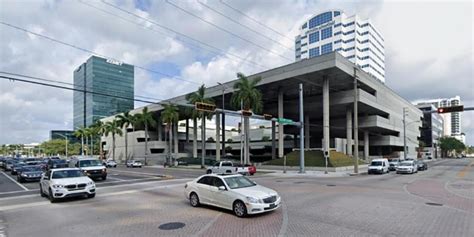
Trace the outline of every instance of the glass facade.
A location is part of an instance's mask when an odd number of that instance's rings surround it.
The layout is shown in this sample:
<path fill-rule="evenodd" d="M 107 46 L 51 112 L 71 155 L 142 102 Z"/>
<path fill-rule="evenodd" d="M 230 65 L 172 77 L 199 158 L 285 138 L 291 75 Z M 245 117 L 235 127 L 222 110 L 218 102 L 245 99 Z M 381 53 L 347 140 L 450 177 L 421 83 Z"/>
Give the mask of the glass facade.
<path fill-rule="evenodd" d="M 91 125 L 96 121 L 104 117 L 111 116 L 115 114 L 131 110 L 134 108 L 134 66 L 111 61 L 94 56 L 92 56 L 74 72 L 74 87 L 78 89 L 110 95 L 122 97 L 130 99 L 124 99 L 102 95 L 74 91 L 74 120 L 73 118 L 74 130 L 78 127 L 86 127 Z"/>
<path fill-rule="evenodd" d="M 317 48 L 313 48 L 309 50 L 309 58 L 315 57 L 320 55 L 319 52 L 319 47 L 315 47 Z"/>
<path fill-rule="evenodd" d="M 315 42 L 319 41 L 319 31 L 309 34 L 309 42 L 310 44 Z"/>
<path fill-rule="evenodd" d="M 332 12 L 326 12 L 321 14 L 320 14 L 311 19 L 310 18 L 309 25 L 309 29 L 311 29 L 315 27 L 328 22 L 332 20 Z"/>
<path fill-rule="evenodd" d="M 321 48 L 321 54 L 324 54 L 332 52 L 332 43 L 327 43 L 329 44 L 322 45 Z"/>
<path fill-rule="evenodd" d="M 322 30 L 321 31 L 321 40 L 325 40 L 324 39 L 332 37 L 332 27 L 328 27 L 330 28 L 326 28 Z"/>

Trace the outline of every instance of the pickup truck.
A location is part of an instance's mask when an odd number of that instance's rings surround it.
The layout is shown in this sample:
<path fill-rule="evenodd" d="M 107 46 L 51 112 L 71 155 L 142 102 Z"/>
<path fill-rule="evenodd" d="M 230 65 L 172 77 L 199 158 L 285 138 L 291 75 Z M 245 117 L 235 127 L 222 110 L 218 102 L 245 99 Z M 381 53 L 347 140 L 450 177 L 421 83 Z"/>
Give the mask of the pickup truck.
<path fill-rule="evenodd" d="M 213 166 L 209 167 L 208 168 L 206 172 L 208 174 L 214 173 L 215 174 L 237 174 L 248 175 L 250 174 L 249 167 L 247 167 L 239 165 L 234 165 L 233 162 L 229 161 L 219 161 L 221 162 L 216 162 Z"/>

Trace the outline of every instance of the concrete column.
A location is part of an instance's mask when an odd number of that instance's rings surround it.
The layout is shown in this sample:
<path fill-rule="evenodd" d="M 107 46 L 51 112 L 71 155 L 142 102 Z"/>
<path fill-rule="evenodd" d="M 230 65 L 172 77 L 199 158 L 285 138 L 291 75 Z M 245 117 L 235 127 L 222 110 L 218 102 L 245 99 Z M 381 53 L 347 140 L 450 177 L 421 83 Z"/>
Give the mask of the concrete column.
<path fill-rule="evenodd" d="M 226 126 L 225 117 L 225 113 L 222 113 L 222 130 L 221 128 L 222 134 L 222 149 L 221 147 L 222 153 L 222 157 L 225 157 L 225 152 L 226 154 L 225 149 L 226 144 L 225 129 L 225 124 Z"/>
<path fill-rule="evenodd" d="M 346 149 L 346 153 L 348 156 L 352 156 L 352 144 L 353 146 L 352 137 L 352 108 L 347 108 L 346 115 L 346 138 L 347 142 Z"/>
<path fill-rule="evenodd" d="M 193 158 L 198 158 L 197 140 L 197 118 L 193 118 Z"/>
<path fill-rule="evenodd" d="M 158 132 L 157 137 L 158 135 L 158 141 L 162 141 L 162 135 L 163 131 L 161 130 L 163 129 L 161 119 L 160 117 L 157 122 L 158 131 L 156 132 Z"/>
<path fill-rule="evenodd" d="M 305 132 L 304 130 L 305 135 L 304 133 L 305 141 L 305 148 L 308 149 L 310 148 L 310 126 L 309 115 L 305 115 L 305 121 L 304 126 Z"/>
<path fill-rule="evenodd" d="M 330 110 L 329 105 L 330 107 L 329 98 L 329 80 L 326 76 L 323 79 L 323 136 L 324 142 L 323 147 L 324 151 L 325 151 L 329 152 L 330 142 L 330 123 L 329 125 Z"/>
<path fill-rule="evenodd" d="M 284 128 L 283 124 L 279 123 L 278 126 L 278 158 L 283 158 L 284 152 Z M 283 91 L 280 89 L 278 93 L 278 117 L 280 118 L 284 118 L 284 98 Z"/>
<path fill-rule="evenodd" d="M 272 159 L 276 159 L 276 122 L 274 121 L 272 121 L 272 150 L 271 155 L 272 153 Z"/>
<path fill-rule="evenodd" d="M 186 143 L 189 143 L 189 119 L 186 119 L 186 128 L 185 135 Z"/>
<path fill-rule="evenodd" d="M 221 149 L 220 144 L 220 114 L 218 113 L 217 112 L 215 116 L 216 128 L 216 137 L 215 141 L 216 149 L 216 161 L 220 161 L 221 153 L 220 154 Z"/>
<path fill-rule="evenodd" d="M 178 158 L 176 157 L 179 152 L 178 135 L 178 123 L 174 123 L 173 126 L 174 127 L 173 131 L 174 147 L 175 158 Z"/>
<path fill-rule="evenodd" d="M 367 160 L 368 160 L 369 156 L 369 133 L 368 131 L 364 131 L 364 159 Z"/>

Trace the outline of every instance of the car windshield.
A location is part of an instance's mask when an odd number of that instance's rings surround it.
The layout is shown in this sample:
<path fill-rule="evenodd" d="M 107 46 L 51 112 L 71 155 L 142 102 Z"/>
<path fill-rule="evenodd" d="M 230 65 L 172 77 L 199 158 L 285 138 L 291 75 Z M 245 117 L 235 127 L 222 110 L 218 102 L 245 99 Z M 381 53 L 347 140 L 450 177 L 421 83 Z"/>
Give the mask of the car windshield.
<path fill-rule="evenodd" d="M 80 167 L 87 167 L 96 166 L 100 166 L 103 164 L 98 160 L 84 160 L 80 161 Z"/>
<path fill-rule="evenodd" d="M 41 167 L 39 166 L 25 166 L 22 168 L 23 172 L 27 172 L 42 171 Z"/>
<path fill-rule="evenodd" d="M 380 161 L 372 161 L 371 164 L 371 166 L 382 166 L 382 162 Z"/>
<path fill-rule="evenodd" d="M 256 184 L 247 178 L 243 176 L 237 176 L 233 177 L 229 177 L 225 178 L 224 179 L 229 187 L 231 189 L 235 189 L 248 187 L 255 186 Z"/>
<path fill-rule="evenodd" d="M 66 163 L 66 160 L 65 160 L 56 159 L 51 161 L 55 164 L 62 164 Z"/>
<path fill-rule="evenodd" d="M 52 179 L 70 178 L 80 177 L 83 176 L 82 172 L 79 170 L 61 170 L 59 171 L 54 171 L 52 175 Z"/>
<path fill-rule="evenodd" d="M 399 165 L 402 166 L 411 166 L 412 164 L 412 162 L 403 162 Z"/>

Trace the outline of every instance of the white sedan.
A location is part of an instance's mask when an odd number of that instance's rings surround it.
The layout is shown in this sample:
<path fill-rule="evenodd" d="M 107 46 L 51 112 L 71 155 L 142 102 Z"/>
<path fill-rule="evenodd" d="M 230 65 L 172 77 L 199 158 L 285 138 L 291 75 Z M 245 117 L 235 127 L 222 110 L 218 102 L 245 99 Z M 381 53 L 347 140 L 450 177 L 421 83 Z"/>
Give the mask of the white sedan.
<path fill-rule="evenodd" d="M 60 169 L 52 169 L 47 171 L 42 177 L 40 181 L 40 193 L 42 197 L 49 197 L 51 202 L 55 202 L 57 199 L 71 197 L 75 197 L 79 196 L 91 198 L 95 197 L 95 193 L 96 187 L 94 181 L 88 177 L 84 175 L 82 171 L 78 168 L 62 168 Z"/>
<path fill-rule="evenodd" d="M 256 214 L 276 210 L 280 205 L 281 199 L 277 192 L 273 190 L 257 184 L 246 177 L 239 174 L 233 175 L 227 175 L 207 174 L 185 184 L 184 195 L 190 202 L 191 206 L 196 207 L 202 204 L 215 206 L 233 211 L 236 216 L 243 217 L 249 214 Z"/>
<path fill-rule="evenodd" d="M 130 160 L 126 162 L 126 167 L 133 167 L 131 168 L 137 167 L 141 168 L 143 164 L 139 161 L 134 160 Z"/>

